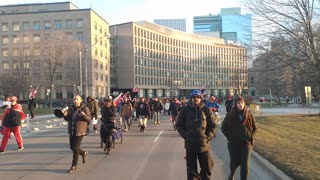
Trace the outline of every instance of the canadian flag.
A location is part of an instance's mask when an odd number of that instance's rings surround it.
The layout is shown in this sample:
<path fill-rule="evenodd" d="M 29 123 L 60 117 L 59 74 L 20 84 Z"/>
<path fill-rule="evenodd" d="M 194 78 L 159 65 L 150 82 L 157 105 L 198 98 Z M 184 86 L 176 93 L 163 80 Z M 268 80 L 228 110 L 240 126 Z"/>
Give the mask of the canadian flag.
<path fill-rule="evenodd" d="M 138 87 L 134 87 L 132 90 L 133 93 L 135 93 L 139 91 L 139 88 Z"/>

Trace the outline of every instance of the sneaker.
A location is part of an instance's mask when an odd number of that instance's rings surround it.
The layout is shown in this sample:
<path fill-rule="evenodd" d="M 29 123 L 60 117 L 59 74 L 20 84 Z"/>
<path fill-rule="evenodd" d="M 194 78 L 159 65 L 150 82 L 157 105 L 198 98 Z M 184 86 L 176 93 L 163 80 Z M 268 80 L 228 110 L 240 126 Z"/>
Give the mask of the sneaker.
<path fill-rule="evenodd" d="M 94 133 L 97 134 L 98 132 L 99 131 L 95 130 Z"/>
<path fill-rule="evenodd" d="M 19 147 L 18 150 L 20 151 L 24 149 L 23 145 L 22 147 Z"/>
<path fill-rule="evenodd" d="M 160 121 L 158 119 L 157 124 L 160 124 Z"/>
<path fill-rule="evenodd" d="M 6 154 L 5 153 L 4 151 L 0 151 L 1 156 L 2 154 Z"/>
<path fill-rule="evenodd" d="M 154 120 L 154 124 L 157 124 L 156 120 L 155 122 Z"/>

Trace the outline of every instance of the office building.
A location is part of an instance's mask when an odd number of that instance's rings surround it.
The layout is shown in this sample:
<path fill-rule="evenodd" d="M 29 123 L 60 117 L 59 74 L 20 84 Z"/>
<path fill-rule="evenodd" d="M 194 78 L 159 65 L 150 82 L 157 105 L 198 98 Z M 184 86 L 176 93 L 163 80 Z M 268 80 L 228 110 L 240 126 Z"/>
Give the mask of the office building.
<path fill-rule="evenodd" d="M 154 22 L 156 24 L 170 28 L 181 31 L 186 32 L 186 25 L 187 27 L 186 22 L 187 24 L 186 19 L 155 19 Z"/>
<path fill-rule="evenodd" d="M 247 88 L 248 72 L 246 49 L 240 46 L 234 45 L 226 45 L 223 39 L 209 37 L 186 33 L 168 28 L 144 21 L 140 22 L 131 22 L 120 24 L 110 26 L 111 42 L 111 57 L 112 67 L 117 67 L 111 74 L 111 79 L 112 92 L 116 94 L 128 91 L 135 87 L 139 87 L 139 96 L 152 97 L 173 97 L 171 96 L 187 97 L 192 89 L 205 89 L 208 94 L 214 94 L 220 97 L 224 97 L 228 94 L 239 93 L 242 89 L 238 87 Z"/>
<path fill-rule="evenodd" d="M 109 28 L 109 24 L 92 9 L 80 9 L 70 2 L 59 2 L 57 3 L 40 3 L 0 6 L 0 17 L 1 27 L 0 36 L 2 39 L 0 61 L 2 75 L 14 73 L 18 68 L 23 69 L 23 74 L 25 82 L 25 92 L 20 94 L 21 98 L 27 98 L 30 86 L 35 87 L 39 85 L 37 96 L 38 99 L 57 99 L 63 101 L 70 101 L 75 93 L 80 93 L 84 96 L 90 95 L 94 97 L 106 96 L 110 94 L 110 73 Z M 54 54 L 48 50 L 49 44 L 56 44 L 55 48 L 60 50 L 55 57 L 49 56 Z M 48 39 L 55 37 L 59 32 L 61 36 L 65 35 L 61 41 L 53 43 L 48 42 Z M 66 50 L 66 44 L 69 44 Z M 57 56 L 60 52 L 61 56 Z"/>
<path fill-rule="evenodd" d="M 247 48 L 248 54 L 249 67 L 252 67 L 252 14 L 241 14 L 241 8 L 222 8 L 219 15 L 214 15 L 210 14 L 206 16 L 194 16 L 194 26 L 193 24 L 194 33 L 212 37 L 216 37 L 223 38 L 227 44 L 234 44 L 242 46 Z"/>

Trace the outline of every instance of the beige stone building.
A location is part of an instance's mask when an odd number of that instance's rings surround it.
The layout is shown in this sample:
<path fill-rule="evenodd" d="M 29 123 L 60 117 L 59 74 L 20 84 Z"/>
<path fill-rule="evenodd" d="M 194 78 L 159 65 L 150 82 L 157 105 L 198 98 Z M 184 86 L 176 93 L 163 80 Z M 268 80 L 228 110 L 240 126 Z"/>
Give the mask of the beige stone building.
<path fill-rule="evenodd" d="M 49 99 L 49 95 L 52 99 L 65 100 L 70 100 L 75 93 L 80 93 L 85 96 L 90 95 L 96 97 L 106 96 L 110 94 L 110 61 L 109 26 L 108 22 L 91 9 L 80 9 L 70 2 L 63 2 L 59 3 L 40 3 L 0 6 L 0 21 L 1 25 L 0 34 L 1 41 L 0 46 L 0 69 L 2 75 L 18 68 L 17 60 L 23 56 L 24 77 L 28 87 L 39 85 L 37 98 L 44 99 Z M 65 42 L 73 42 L 72 47 L 68 46 L 67 54 L 57 67 L 52 82 L 48 82 L 49 65 L 46 61 L 47 57 L 46 50 L 41 49 L 44 44 L 40 44 L 49 36 L 53 36 L 57 32 L 63 32 L 66 36 Z M 26 42 L 27 34 L 31 40 Z"/>
<path fill-rule="evenodd" d="M 232 45 L 225 45 L 223 39 L 207 37 L 194 34 L 190 34 L 174 30 L 148 22 L 143 21 L 141 22 L 131 22 L 110 26 L 111 41 L 111 62 L 113 69 L 111 75 L 112 92 L 117 93 L 130 90 L 135 87 L 139 87 L 139 96 L 152 97 L 156 97 L 188 96 L 192 89 L 206 89 L 206 93 L 224 97 L 228 94 L 233 94 L 247 88 L 248 78 L 248 67 L 247 50 L 243 47 Z"/>

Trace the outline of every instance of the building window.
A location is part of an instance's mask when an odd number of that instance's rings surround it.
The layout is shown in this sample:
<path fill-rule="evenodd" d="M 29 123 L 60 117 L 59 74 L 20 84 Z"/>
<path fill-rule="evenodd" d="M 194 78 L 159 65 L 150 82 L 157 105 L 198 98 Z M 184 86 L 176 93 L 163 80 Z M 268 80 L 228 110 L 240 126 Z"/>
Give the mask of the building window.
<path fill-rule="evenodd" d="M 2 56 L 5 57 L 9 56 L 9 49 L 5 48 L 3 49 L 2 50 Z"/>
<path fill-rule="evenodd" d="M 94 29 L 97 30 L 97 22 L 94 22 Z"/>
<path fill-rule="evenodd" d="M 99 80 L 98 76 L 99 77 L 97 72 L 96 74 L 95 72 L 95 80 L 98 81 Z"/>
<path fill-rule="evenodd" d="M 62 80 L 62 72 L 56 72 L 56 74 L 55 77 L 56 75 L 56 80 Z"/>
<path fill-rule="evenodd" d="M 24 62 L 23 66 L 24 64 L 24 69 L 30 69 L 30 62 L 28 61 L 24 61 Z"/>
<path fill-rule="evenodd" d="M 4 70 L 5 69 L 9 69 L 9 62 L 4 61 L 2 64 Z"/>
<path fill-rule="evenodd" d="M 30 36 L 28 35 L 23 35 L 23 42 L 25 43 L 29 43 L 30 41 Z"/>
<path fill-rule="evenodd" d="M 12 26 L 13 31 L 19 31 L 20 30 L 19 23 L 18 22 L 14 22 Z"/>
<path fill-rule="evenodd" d="M 33 76 L 33 80 L 36 81 L 40 81 L 40 73 L 34 73 Z"/>
<path fill-rule="evenodd" d="M 103 74 L 101 74 L 100 77 L 100 81 L 103 81 Z"/>
<path fill-rule="evenodd" d="M 56 99 L 62 99 L 62 92 L 60 91 L 58 92 L 56 92 Z"/>
<path fill-rule="evenodd" d="M 77 19 L 77 28 L 82 28 L 83 26 L 83 19 Z"/>
<path fill-rule="evenodd" d="M 56 20 L 55 23 L 55 29 L 61 29 L 61 21 L 60 20 Z"/>
<path fill-rule="evenodd" d="M 28 22 L 23 22 L 22 27 L 23 25 L 23 31 L 27 31 L 31 30 L 30 23 Z"/>
<path fill-rule="evenodd" d="M 30 49 L 25 48 L 24 50 L 23 48 L 23 55 L 26 56 L 30 56 Z"/>
<path fill-rule="evenodd" d="M 34 49 L 34 56 L 40 56 L 41 52 L 40 54 L 40 49 Z"/>
<path fill-rule="evenodd" d="M 66 27 L 67 29 L 71 29 L 72 27 L 72 20 L 66 20 Z"/>
<path fill-rule="evenodd" d="M 2 36 L 2 44 L 8 44 L 9 43 L 9 39 L 8 36 Z"/>
<path fill-rule="evenodd" d="M 8 23 L 3 23 L 2 26 L 2 31 L 5 32 L 9 31 L 9 28 Z"/>
<path fill-rule="evenodd" d="M 40 26 L 40 22 L 38 21 L 34 21 L 33 24 L 33 30 L 40 30 L 41 29 Z"/>
<path fill-rule="evenodd" d="M 78 41 L 83 42 L 84 40 L 84 33 L 82 32 L 77 32 L 77 40 L 80 40 Z"/>
<path fill-rule="evenodd" d="M 15 44 L 19 42 L 19 36 L 15 35 L 13 35 L 13 43 L 15 43 Z"/>
<path fill-rule="evenodd" d="M 51 28 L 51 23 L 49 21 L 45 21 L 44 24 L 44 29 L 46 30 L 50 30 Z"/>
<path fill-rule="evenodd" d="M 12 55 L 16 57 L 19 56 L 19 49 L 15 48 L 12 50 Z"/>
<path fill-rule="evenodd" d="M 40 34 L 37 34 L 33 35 L 33 42 L 38 43 L 40 42 Z"/>

